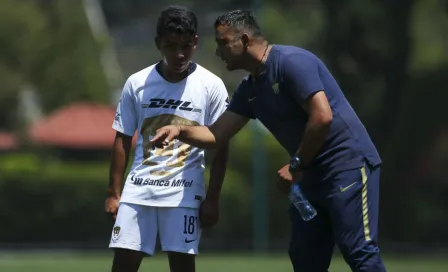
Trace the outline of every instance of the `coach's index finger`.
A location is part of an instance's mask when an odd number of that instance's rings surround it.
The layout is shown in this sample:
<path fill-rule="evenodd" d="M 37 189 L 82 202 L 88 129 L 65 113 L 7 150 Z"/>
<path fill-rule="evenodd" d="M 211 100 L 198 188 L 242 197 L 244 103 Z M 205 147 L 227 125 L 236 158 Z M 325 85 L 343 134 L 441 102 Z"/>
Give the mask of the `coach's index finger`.
<path fill-rule="evenodd" d="M 150 141 L 151 144 L 152 142 L 155 146 L 159 147 L 163 147 L 165 141 L 166 142 L 168 141 L 167 137 L 169 133 L 170 132 L 165 129 L 166 128 L 162 128 L 157 130 L 155 135 L 154 136 Z"/>
<path fill-rule="evenodd" d="M 158 147 L 163 147 L 168 145 L 177 135 L 170 127 L 163 127 L 158 130 L 157 130 L 155 135 L 151 141 L 149 141 Z"/>

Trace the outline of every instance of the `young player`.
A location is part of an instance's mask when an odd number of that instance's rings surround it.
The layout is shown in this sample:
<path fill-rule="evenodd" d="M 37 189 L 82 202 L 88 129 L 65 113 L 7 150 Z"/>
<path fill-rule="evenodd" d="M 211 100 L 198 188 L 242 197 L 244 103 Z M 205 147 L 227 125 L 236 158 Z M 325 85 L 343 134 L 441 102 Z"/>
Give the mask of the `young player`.
<path fill-rule="evenodd" d="M 152 142 L 162 146 L 171 140 L 177 138 L 198 147 L 208 148 L 229 140 L 251 119 L 257 118 L 266 126 L 291 156 L 291 163 L 279 170 L 279 184 L 288 188 L 292 180 L 299 181 L 305 194 L 317 211 L 317 216 L 309 222 L 303 221 L 297 209 L 291 208 L 292 231 L 289 252 L 294 271 L 315 272 L 327 272 L 330 265 L 334 244 L 338 245 L 346 261 L 353 271 L 378 272 L 386 271 L 379 252 L 378 241 L 378 218 L 379 184 L 381 159 L 365 128 L 324 63 L 317 56 L 306 50 L 292 46 L 270 44 L 262 35 L 255 17 L 248 11 L 236 10 L 220 16 L 215 22 L 217 54 L 226 64 L 228 70 L 243 69 L 251 73 L 238 87 L 226 112 L 212 126 L 169 126 L 159 129 Z"/>
<path fill-rule="evenodd" d="M 201 236 L 201 227 L 214 225 L 218 218 L 218 202 L 227 162 L 227 142 L 217 148 L 211 167 L 209 186 L 206 197 L 204 187 L 204 150 L 197 148 L 176 140 L 171 141 L 166 148 L 156 148 L 150 142 L 157 129 L 166 125 L 212 125 L 226 109 L 228 102 L 228 96 L 225 86 L 220 78 L 191 60 L 198 41 L 196 16 L 190 11 L 181 7 L 170 7 L 162 11 L 157 26 L 156 45 L 162 56 L 161 61 L 130 76 L 125 84 L 112 127 L 117 131 L 113 148 L 108 195 L 105 205 L 106 211 L 117 217 L 112 232 L 110 247 L 114 249 L 113 272 L 135 272 L 139 269 L 143 256 L 154 254 L 157 236 L 159 236 L 162 250 L 168 253 L 170 269 L 174 272 L 195 272 L 195 257 L 198 253 L 198 247 Z M 122 182 L 132 144 L 132 136 L 138 130 L 138 140 L 133 163 L 122 192 Z"/>

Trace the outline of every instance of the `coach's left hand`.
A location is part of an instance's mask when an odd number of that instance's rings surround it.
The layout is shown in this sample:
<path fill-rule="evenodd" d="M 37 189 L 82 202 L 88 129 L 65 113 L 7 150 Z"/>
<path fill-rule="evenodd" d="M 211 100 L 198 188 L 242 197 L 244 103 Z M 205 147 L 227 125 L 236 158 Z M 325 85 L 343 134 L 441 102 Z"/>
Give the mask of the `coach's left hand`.
<path fill-rule="evenodd" d="M 277 180 L 277 184 L 276 184 L 279 191 L 286 194 L 289 193 L 290 188 L 293 182 L 296 181 L 300 180 L 302 177 L 302 172 L 298 172 L 293 174 L 290 173 L 289 168 L 289 164 L 288 164 L 283 167 L 277 172 L 278 175 Z"/>
<path fill-rule="evenodd" d="M 293 178 L 290 172 L 289 171 L 289 164 L 288 164 L 284 166 L 277 172 L 277 176 L 276 185 L 278 189 L 281 193 L 288 193 L 293 182 Z"/>
<path fill-rule="evenodd" d="M 199 211 L 199 217 L 201 225 L 203 228 L 215 226 L 214 225 L 218 222 L 219 218 L 219 200 L 207 199 L 207 198 L 201 203 Z"/>

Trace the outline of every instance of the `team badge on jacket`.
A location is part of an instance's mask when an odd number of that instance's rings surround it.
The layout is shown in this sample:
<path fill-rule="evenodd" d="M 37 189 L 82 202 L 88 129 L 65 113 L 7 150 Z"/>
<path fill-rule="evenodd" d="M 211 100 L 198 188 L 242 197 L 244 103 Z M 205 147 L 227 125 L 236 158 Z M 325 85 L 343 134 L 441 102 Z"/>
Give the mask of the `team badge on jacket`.
<path fill-rule="evenodd" d="M 279 94 L 279 86 L 278 82 L 275 82 L 272 86 L 272 88 L 275 94 Z"/>

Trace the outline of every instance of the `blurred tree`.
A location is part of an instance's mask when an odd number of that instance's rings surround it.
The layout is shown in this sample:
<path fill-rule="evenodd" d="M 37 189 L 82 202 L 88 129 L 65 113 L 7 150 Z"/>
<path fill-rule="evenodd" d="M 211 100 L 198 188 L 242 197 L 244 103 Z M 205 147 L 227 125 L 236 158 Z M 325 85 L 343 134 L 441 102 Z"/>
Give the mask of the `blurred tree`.
<path fill-rule="evenodd" d="M 108 100 L 109 91 L 99 62 L 99 47 L 92 39 L 80 2 L 74 1 L 22 1 L 6 0 L 0 2 L 0 76 L 1 80 L 0 87 L 0 127 L 14 128 L 18 94 L 22 86 L 29 84 L 36 86 L 44 110 L 49 111 L 76 100 L 89 100 L 103 102 Z"/>
<path fill-rule="evenodd" d="M 48 34 L 47 40 L 48 46 L 40 52 L 41 58 L 39 62 L 33 67 L 31 75 L 33 81 L 41 93 L 44 109 L 51 110 L 65 104 L 80 100 L 85 100 L 99 102 L 105 102 L 109 101 L 110 90 L 108 88 L 107 83 L 100 64 L 100 45 L 96 44 L 91 34 L 84 12 L 83 7 L 80 1 L 72 1 L 54 0 L 52 5 L 47 6 L 43 11 L 46 16 L 50 18 L 53 23 L 46 29 Z"/>
<path fill-rule="evenodd" d="M 0 2 L 0 87 L 0 128 L 12 129 L 16 120 L 16 110 L 19 90 L 24 84 L 30 80 L 29 76 L 32 64 L 36 62 L 39 58 L 39 52 L 45 48 L 45 36 L 46 20 L 42 13 L 35 7 L 23 1 L 6 0 Z"/>
<path fill-rule="evenodd" d="M 448 20 L 442 9 L 443 1 L 417 1 L 413 0 L 401 1 L 347 1 L 321 0 L 325 14 L 325 32 L 324 53 L 332 70 L 357 111 L 361 116 L 379 150 L 384 162 L 383 169 L 384 189 L 382 194 L 383 222 L 386 239 L 417 241 L 414 231 L 402 231 L 411 224 L 422 225 L 431 209 L 443 214 L 443 208 L 424 204 L 432 202 L 429 196 L 414 197 L 422 188 L 410 185 L 409 173 L 423 168 L 421 154 L 446 124 L 446 115 L 442 114 L 442 109 L 448 96 L 439 89 L 448 82 L 444 76 L 448 70 L 446 52 L 446 32 Z M 438 242 L 439 236 L 426 237 L 428 243 Z M 397 196 L 406 195 L 409 191 L 415 194 L 397 201 Z M 420 209 L 410 210 L 417 205 Z"/>

